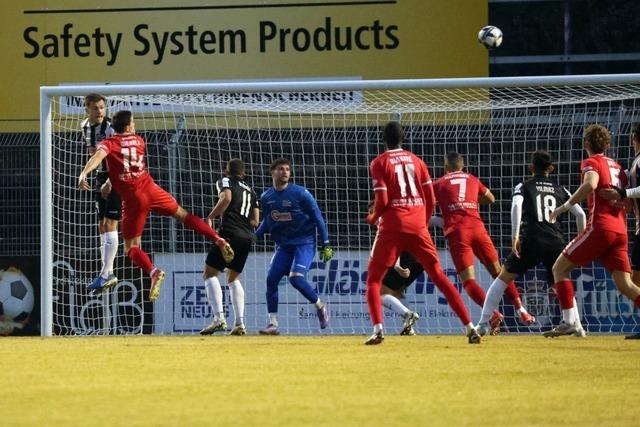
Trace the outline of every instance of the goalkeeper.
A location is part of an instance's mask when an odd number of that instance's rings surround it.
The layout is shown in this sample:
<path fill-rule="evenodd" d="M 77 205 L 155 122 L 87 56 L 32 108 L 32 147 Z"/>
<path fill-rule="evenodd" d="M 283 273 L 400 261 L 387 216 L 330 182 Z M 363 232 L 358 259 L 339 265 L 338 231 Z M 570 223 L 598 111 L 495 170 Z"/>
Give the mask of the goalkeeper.
<path fill-rule="evenodd" d="M 277 318 L 278 304 L 278 285 L 283 275 L 288 275 L 290 283 L 310 302 L 316 306 L 320 329 L 325 329 L 329 322 L 329 312 L 326 304 L 321 301 L 315 289 L 305 278 L 315 254 L 316 244 L 316 233 L 320 233 L 321 243 L 319 254 L 321 261 L 327 262 L 333 257 L 333 251 L 329 245 L 329 237 L 325 222 L 315 199 L 305 187 L 289 182 L 291 174 L 291 163 L 288 159 L 280 158 L 273 161 L 270 168 L 273 185 L 262 194 L 260 204 L 263 211 L 263 219 L 255 234 L 259 238 L 269 232 L 276 244 L 275 253 L 271 261 L 266 279 L 267 283 L 266 299 L 269 316 L 268 325 L 259 332 L 263 335 L 279 335 L 279 327 Z"/>

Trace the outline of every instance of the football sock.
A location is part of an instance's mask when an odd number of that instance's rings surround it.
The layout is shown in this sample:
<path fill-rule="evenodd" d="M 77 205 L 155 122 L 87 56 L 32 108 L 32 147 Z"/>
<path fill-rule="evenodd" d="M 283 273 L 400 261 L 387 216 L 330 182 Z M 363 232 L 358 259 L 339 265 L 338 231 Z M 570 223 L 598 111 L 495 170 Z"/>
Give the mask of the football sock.
<path fill-rule="evenodd" d="M 318 300 L 318 296 L 315 290 L 307 281 L 304 276 L 298 275 L 289 276 L 289 280 L 293 287 L 299 291 L 308 301 L 315 304 Z"/>
<path fill-rule="evenodd" d="M 373 328 L 373 333 L 375 334 L 379 333 L 383 333 L 383 327 L 382 323 L 376 323 Z"/>
<path fill-rule="evenodd" d="M 465 305 L 459 292 L 446 276 L 439 265 L 440 264 L 434 265 L 429 264 L 423 266 L 428 275 L 433 281 L 446 298 L 449 305 L 459 317 L 464 326 L 471 323 L 470 315 Z"/>
<path fill-rule="evenodd" d="M 278 291 L 278 285 L 281 278 L 278 273 L 275 273 L 270 270 L 267 276 L 266 285 L 266 293 L 267 309 L 269 313 L 277 313 L 278 309 L 278 302 L 279 298 Z"/>
<path fill-rule="evenodd" d="M 321 309 L 324 305 L 324 304 L 320 299 L 319 297 L 315 303 L 315 305 L 317 309 Z"/>
<path fill-rule="evenodd" d="M 487 292 L 486 297 L 484 302 L 480 319 L 479 323 L 488 323 L 493 313 L 497 308 L 508 286 L 505 282 L 498 278 L 496 278 L 490 286 Z"/>
<path fill-rule="evenodd" d="M 240 281 L 236 280 L 228 284 L 234 315 L 234 325 L 244 325 L 244 310 L 245 306 L 244 299 L 244 291 Z"/>
<path fill-rule="evenodd" d="M 523 307 L 520 295 L 513 281 L 511 281 L 507 286 L 506 290 L 504 292 L 511 301 L 514 306 L 516 310 L 520 311 Z"/>
<path fill-rule="evenodd" d="M 150 259 L 148 255 L 139 247 L 135 246 L 130 248 L 127 254 L 133 263 L 135 265 L 143 270 L 146 274 L 150 274 L 153 267 L 153 264 Z"/>
<path fill-rule="evenodd" d="M 273 325 L 276 327 L 278 327 L 277 313 L 269 313 L 269 324 Z"/>
<path fill-rule="evenodd" d="M 481 307 L 483 306 L 486 296 L 483 290 L 478 284 L 475 279 L 468 279 L 463 282 L 463 286 L 465 290 L 469 296 L 475 303 Z"/>
<path fill-rule="evenodd" d="M 111 231 L 104 234 L 104 238 L 103 253 L 104 254 L 102 267 L 101 274 L 102 277 L 107 278 L 109 274 L 113 272 L 113 266 L 115 258 L 117 254 L 118 246 L 118 231 Z"/>
<path fill-rule="evenodd" d="M 207 237 L 211 240 L 215 242 L 220 238 L 218 234 L 205 222 L 201 218 L 190 213 L 185 216 L 183 223 L 186 227 L 194 231 L 199 234 L 203 235 Z"/>
<path fill-rule="evenodd" d="M 383 321 L 381 299 L 380 292 L 382 279 L 387 270 L 387 268 L 383 265 L 369 261 L 366 285 L 366 298 L 371 319 L 371 320 L 374 325 L 380 324 L 380 329 Z M 374 327 L 374 333 L 375 331 L 375 326 Z"/>
<path fill-rule="evenodd" d="M 207 299 L 209 303 L 212 308 L 214 315 L 214 320 L 223 320 L 224 318 L 223 308 L 222 301 L 222 291 L 220 283 L 218 278 L 214 276 L 215 277 L 210 277 L 204 281 L 206 291 Z"/>
<path fill-rule="evenodd" d="M 105 244 L 105 233 L 100 233 L 100 249 L 101 261 L 101 265 L 103 265 L 104 267 L 105 261 L 105 252 L 104 248 Z"/>
<path fill-rule="evenodd" d="M 573 309 L 574 296 L 574 292 L 573 285 L 571 280 L 561 280 L 555 284 L 556 291 L 562 311 L 563 320 L 568 323 L 572 323 L 575 321 L 575 317 Z"/>
<path fill-rule="evenodd" d="M 583 329 L 580 318 L 580 315 L 575 297 L 573 299 L 573 307 L 575 322 L 576 327 L 579 329 Z"/>
<path fill-rule="evenodd" d="M 407 307 L 403 305 L 401 301 L 393 295 L 386 294 L 382 296 L 382 305 L 386 308 L 390 309 L 395 313 L 400 315 L 404 315 L 410 311 Z"/>

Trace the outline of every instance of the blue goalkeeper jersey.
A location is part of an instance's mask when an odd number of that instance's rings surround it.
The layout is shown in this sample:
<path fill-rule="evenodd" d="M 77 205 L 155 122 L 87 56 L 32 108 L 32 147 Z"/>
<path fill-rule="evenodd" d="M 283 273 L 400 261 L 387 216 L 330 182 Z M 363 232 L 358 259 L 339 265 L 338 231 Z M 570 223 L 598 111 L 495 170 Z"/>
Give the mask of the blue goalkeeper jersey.
<path fill-rule="evenodd" d="M 325 222 L 315 199 L 305 187 L 289 183 L 285 189 L 279 191 L 272 187 L 265 191 L 261 196 L 261 206 L 263 210 L 263 220 L 255 234 L 259 237 L 269 232 L 277 245 L 293 245 L 316 244 L 316 229 L 319 233 L 321 241 L 324 245 L 329 244 L 329 237 Z"/>

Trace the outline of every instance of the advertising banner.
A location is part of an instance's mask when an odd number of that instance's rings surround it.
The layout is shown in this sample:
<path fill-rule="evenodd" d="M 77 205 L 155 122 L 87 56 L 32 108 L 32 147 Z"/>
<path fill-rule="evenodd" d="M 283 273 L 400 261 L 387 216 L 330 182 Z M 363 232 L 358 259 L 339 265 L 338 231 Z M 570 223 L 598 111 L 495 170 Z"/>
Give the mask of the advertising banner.
<path fill-rule="evenodd" d="M 3 101 L 0 105 L 0 131 L 34 131 L 38 130 L 39 86 L 49 85 L 95 83 L 295 79 L 338 77 L 342 78 L 377 79 L 487 76 L 489 55 L 476 41 L 477 31 L 487 23 L 487 1 L 449 0 L 428 1 L 414 0 L 328 2 L 324 1 L 248 0 L 240 3 L 220 0 L 209 1 L 195 0 L 184 1 L 158 0 L 152 3 L 140 0 L 115 0 L 107 2 L 92 0 L 54 2 L 43 0 L 26 0 L 18 2 L 2 2 L 0 20 L 3 30 L 0 47 L 3 53 L 2 82 Z"/>

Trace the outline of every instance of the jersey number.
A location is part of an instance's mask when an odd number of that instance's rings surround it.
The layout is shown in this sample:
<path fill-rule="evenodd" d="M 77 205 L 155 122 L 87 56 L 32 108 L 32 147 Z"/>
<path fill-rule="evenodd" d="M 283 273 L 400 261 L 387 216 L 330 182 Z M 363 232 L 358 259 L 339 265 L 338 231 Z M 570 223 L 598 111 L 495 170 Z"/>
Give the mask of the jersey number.
<path fill-rule="evenodd" d="M 135 147 L 122 147 L 121 150 L 122 158 L 123 156 L 124 171 L 127 172 L 132 168 L 136 168 L 141 171 L 143 164 L 143 155 L 138 156 L 137 152 Z"/>
<path fill-rule="evenodd" d="M 407 190 L 407 183 L 408 183 L 411 195 L 415 197 L 418 196 L 418 192 L 417 187 L 415 183 L 415 168 L 413 164 L 399 164 L 395 166 L 395 171 L 400 188 L 401 197 L 406 197 L 407 195 L 406 188 Z M 404 178 L 406 173 L 406 179 Z"/>
<path fill-rule="evenodd" d="M 536 195 L 537 218 L 538 222 L 547 221 L 545 222 L 550 222 L 550 214 L 555 210 L 556 206 L 556 198 L 551 195 L 544 195 L 544 197 L 540 194 Z"/>
<path fill-rule="evenodd" d="M 248 191 L 243 191 L 242 196 L 242 206 L 241 204 L 240 214 L 245 217 L 248 218 L 250 213 L 251 203 L 251 193 L 247 192 Z"/>
<path fill-rule="evenodd" d="M 609 170 L 610 171 L 611 185 L 620 188 L 620 182 L 619 175 L 620 171 L 619 169 L 610 167 Z"/>
<path fill-rule="evenodd" d="M 459 202 L 463 202 L 465 201 L 466 193 L 467 179 L 465 178 L 458 178 L 448 181 L 453 185 L 458 185 L 459 187 L 458 196 L 458 200 Z"/>

